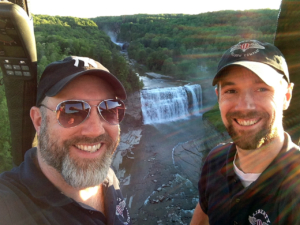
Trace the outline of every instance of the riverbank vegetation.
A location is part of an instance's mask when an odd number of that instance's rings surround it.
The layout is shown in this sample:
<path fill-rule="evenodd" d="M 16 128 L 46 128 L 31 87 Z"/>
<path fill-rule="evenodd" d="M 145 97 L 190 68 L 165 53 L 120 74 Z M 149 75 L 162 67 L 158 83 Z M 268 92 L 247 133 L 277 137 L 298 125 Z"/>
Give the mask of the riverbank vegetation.
<path fill-rule="evenodd" d="M 209 121 L 209 123 L 213 125 L 219 132 L 225 132 L 226 130 L 226 129 L 221 119 L 220 111 L 219 109 L 219 105 L 218 103 L 214 105 L 212 109 L 204 113 L 202 118 L 205 120 Z"/>

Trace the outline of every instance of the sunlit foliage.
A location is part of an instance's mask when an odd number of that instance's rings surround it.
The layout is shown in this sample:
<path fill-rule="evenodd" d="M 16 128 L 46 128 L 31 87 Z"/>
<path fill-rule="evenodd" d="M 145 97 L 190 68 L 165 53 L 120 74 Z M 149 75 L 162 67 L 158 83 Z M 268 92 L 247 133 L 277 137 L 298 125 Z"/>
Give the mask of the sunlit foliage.
<path fill-rule="evenodd" d="M 203 70 L 208 71 L 215 71 L 219 59 L 224 51 L 237 42 L 247 39 L 256 39 L 262 41 L 273 42 L 278 16 L 278 10 L 272 10 L 266 9 L 264 10 L 230 11 L 209 12 L 196 15 L 172 14 L 167 14 L 151 15 L 143 14 L 124 16 L 104 17 L 100 17 L 93 19 L 102 30 L 108 31 L 117 35 L 118 41 L 129 43 L 128 53 L 131 58 L 146 66 L 148 70 L 154 71 L 175 77 L 180 79 L 195 78 L 200 78 L 210 73 L 203 73 Z"/>

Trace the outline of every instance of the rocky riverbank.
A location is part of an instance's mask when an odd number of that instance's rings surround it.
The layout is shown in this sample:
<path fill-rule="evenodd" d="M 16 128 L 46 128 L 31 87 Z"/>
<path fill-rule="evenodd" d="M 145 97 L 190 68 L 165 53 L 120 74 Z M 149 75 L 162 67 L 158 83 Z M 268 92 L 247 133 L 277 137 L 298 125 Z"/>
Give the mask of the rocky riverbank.
<path fill-rule="evenodd" d="M 176 162 L 176 167 L 179 173 L 182 174 L 190 180 L 193 184 L 197 184 L 200 176 L 201 168 L 206 156 L 210 150 L 220 143 L 226 143 L 231 141 L 231 139 L 227 132 L 221 133 L 215 129 L 215 128 L 210 122 L 206 120 L 202 120 L 202 124 L 203 128 L 205 134 L 197 139 L 191 140 L 177 146 L 174 151 L 174 158 Z"/>
<path fill-rule="evenodd" d="M 153 225 L 154 224 L 189 224 L 194 209 L 198 201 L 198 195 L 197 184 L 202 164 L 209 150 L 219 143 L 226 142 L 229 138 L 227 134 L 221 134 L 207 121 L 202 121 L 202 117 L 193 117 L 187 120 L 158 125 L 143 125 L 139 91 L 130 95 L 126 103 L 128 109 L 126 113 L 126 118 L 121 125 L 121 135 L 120 144 L 114 156 L 113 167 L 120 181 L 122 191 L 129 209 L 132 219 L 133 224 Z"/>

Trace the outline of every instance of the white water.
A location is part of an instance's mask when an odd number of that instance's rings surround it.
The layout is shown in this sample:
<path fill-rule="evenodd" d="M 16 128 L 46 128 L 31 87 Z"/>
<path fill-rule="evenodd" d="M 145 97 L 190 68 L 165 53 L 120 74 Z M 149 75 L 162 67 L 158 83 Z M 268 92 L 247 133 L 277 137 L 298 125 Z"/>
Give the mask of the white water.
<path fill-rule="evenodd" d="M 122 47 L 124 43 L 117 42 L 117 36 L 114 32 L 110 31 L 106 31 L 106 34 L 110 37 L 111 41 L 122 48 Z"/>
<path fill-rule="evenodd" d="M 200 115 L 200 111 L 202 107 L 202 92 L 201 87 L 198 83 L 193 85 L 188 85 L 177 87 L 161 88 L 146 90 L 141 90 L 141 99 L 143 118 L 144 124 L 165 123 L 163 122 L 175 121 L 179 119 L 187 119 L 191 115 Z"/>
<path fill-rule="evenodd" d="M 186 85 L 184 86 L 192 96 L 192 104 L 188 107 L 190 107 L 190 113 L 193 115 L 200 115 L 200 110 L 198 110 L 202 108 L 202 89 L 200 85 Z"/>

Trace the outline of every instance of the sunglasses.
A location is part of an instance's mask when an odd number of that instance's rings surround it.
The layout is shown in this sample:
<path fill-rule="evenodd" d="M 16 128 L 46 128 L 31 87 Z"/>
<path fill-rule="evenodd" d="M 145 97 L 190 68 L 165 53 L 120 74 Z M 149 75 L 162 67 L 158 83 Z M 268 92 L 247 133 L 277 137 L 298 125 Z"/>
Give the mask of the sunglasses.
<path fill-rule="evenodd" d="M 62 102 L 57 105 L 56 110 L 53 110 L 47 107 L 46 105 L 42 104 L 39 106 L 43 106 L 48 109 L 56 113 L 56 116 L 59 124 L 63 127 L 67 128 L 71 128 L 77 126 L 85 121 L 89 117 L 92 106 L 96 106 L 101 117 L 107 122 L 112 125 L 116 125 L 120 123 L 123 119 L 125 114 L 125 106 L 124 102 L 118 99 L 107 99 L 109 100 L 104 100 L 97 105 L 91 105 L 86 102 L 82 100 L 67 100 Z"/>

